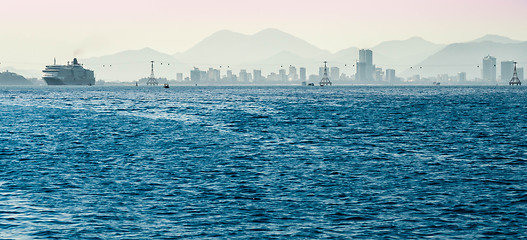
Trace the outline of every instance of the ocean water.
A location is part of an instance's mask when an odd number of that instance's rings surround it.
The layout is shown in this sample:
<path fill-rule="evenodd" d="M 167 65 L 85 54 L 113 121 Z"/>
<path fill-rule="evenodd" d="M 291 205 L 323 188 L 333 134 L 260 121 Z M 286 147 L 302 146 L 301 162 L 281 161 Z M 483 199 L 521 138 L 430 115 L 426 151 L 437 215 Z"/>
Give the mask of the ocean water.
<path fill-rule="evenodd" d="M 346 239 L 411 238 L 470 239 L 479 238 L 518 239 L 527 237 L 527 87 L 176 87 L 97 87 L 2 87 L 0 91 L 0 239 Z"/>

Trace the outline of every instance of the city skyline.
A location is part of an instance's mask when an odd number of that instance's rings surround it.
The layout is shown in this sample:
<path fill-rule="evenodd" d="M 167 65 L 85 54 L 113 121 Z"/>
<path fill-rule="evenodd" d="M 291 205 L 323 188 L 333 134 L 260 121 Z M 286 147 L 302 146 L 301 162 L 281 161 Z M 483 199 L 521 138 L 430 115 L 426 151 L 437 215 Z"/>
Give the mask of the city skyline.
<path fill-rule="evenodd" d="M 311 85 L 321 79 L 320 83 L 321 87 L 325 78 L 331 86 L 331 81 L 335 81 L 341 84 L 411 84 L 429 84 L 440 85 L 441 82 L 450 85 L 502 85 L 508 83 L 513 76 L 513 72 L 517 72 L 517 77 L 520 82 L 524 81 L 524 74 L 523 67 L 516 68 L 516 61 L 501 61 L 501 68 L 499 78 L 497 78 L 497 74 L 498 66 L 494 57 L 489 55 L 482 58 L 481 71 L 481 75 L 471 79 L 467 79 L 467 72 L 459 72 L 454 75 L 442 73 L 435 76 L 421 76 L 418 74 L 406 78 L 396 77 L 396 70 L 388 68 L 389 69 L 377 68 L 373 63 L 373 52 L 369 49 L 359 49 L 359 59 L 356 63 L 356 74 L 348 75 L 345 73 L 340 74 L 340 68 L 336 67 L 326 68 L 326 61 L 324 61 L 324 67 L 318 67 L 318 74 L 310 74 L 308 79 L 306 76 L 306 68 L 301 66 L 300 68 L 300 75 L 298 75 L 296 66 L 289 65 L 287 74 L 287 67 L 281 65 L 277 73 L 271 70 L 266 77 L 262 76 L 262 71 L 258 69 L 253 69 L 253 75 L 245 69 L 240 69 L 238 77 L 231 69 L 224 69 L 226 74 L 222 74 L 221 69 L 210 68 L 206 71 L 201 70 L 195 66 L 190 72 L 190 76 L 183 79 L 183 73 L 178 73 L 177 80 L 163 78 L 164 81 L 181 84 L 243 84 L 294 84 Z M 148 78 L 142 78 L 139 82 L 144 82 Z"/>

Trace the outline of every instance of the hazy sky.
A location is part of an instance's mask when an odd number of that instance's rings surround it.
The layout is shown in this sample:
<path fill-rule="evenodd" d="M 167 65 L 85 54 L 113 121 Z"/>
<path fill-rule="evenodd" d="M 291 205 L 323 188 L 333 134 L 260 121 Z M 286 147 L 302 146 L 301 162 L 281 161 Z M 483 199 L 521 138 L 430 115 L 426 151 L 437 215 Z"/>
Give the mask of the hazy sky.
<path fill-rule="evenodd" d="M 317 1 L 295 0 L 267 0 L 263 1 L 241 0 L 146 0 L 142 1 L 132 0 L 125 1 L 107 0 L 18 0 L 1 2 L 0 11 L 0 66 L 31 64 L 45 59 L 78 57 L 84 58 L 109 54 L 129 49 L 153 48 L 170 54 L 186 50 L 204 38 L 219 30 L 226 29 L 251 35 L 266 28 L 276 28 L 306 40 L 316 46 L 333 52 L 350 47 L 368 48 L 387 40 L 399 40 L 417 36 L 436 43 L 447 43 L 468 41 L 490 33 L 502 35 L 519 40 L 527 40 L 527 32 L 524 25 L 527 19 L 527 0 L 380 0 L 376 1 L 334 0 Z"/>

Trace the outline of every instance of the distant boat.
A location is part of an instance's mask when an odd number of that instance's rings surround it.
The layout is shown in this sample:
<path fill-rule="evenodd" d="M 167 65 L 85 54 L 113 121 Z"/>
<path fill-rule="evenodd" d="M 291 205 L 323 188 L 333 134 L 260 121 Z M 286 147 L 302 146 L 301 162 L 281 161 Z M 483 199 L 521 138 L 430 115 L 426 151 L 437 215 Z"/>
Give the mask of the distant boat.
<path fill-rule="evenodd" d="M 95 79 L 93 70 L 86 69 L 80 64 L 78 62 L 76 58 L 74 58 L 72 64 L 68 63 L 68 65 L 57 65 L 54 61 L 54 65 L 47 65 L 43 72 L 43 78 L 48 85 L 88 85 L 90 86 L 95 84 Z"/>
<path fill-rule="evenodd" d="M 438 86 L 440 85 L 440 82 L 433 82 L 433 85 Z"/>
<path fill-rule="evenodd" d="M 169 84 L 167 83 L 165 83 L 163 87 L 165 88 L 169 88 Z"/>

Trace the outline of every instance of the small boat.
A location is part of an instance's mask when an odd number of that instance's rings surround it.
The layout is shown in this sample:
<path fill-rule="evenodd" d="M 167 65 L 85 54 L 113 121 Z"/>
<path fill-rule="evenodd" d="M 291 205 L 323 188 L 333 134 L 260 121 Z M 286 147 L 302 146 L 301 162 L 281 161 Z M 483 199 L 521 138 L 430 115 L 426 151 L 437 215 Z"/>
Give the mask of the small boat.
<path fill-rule="evenodd" d="M 169 88 L 169 84 L 167 83 L 165 83 L 163 87 L 165 88 Z"/>

